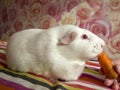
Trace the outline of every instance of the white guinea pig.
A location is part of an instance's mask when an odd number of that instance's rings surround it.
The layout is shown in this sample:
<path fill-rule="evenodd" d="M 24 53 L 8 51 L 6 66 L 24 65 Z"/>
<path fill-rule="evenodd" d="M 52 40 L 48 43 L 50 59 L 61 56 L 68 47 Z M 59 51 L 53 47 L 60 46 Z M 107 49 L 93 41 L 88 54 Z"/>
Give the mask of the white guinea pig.
<path fill-rule="evenodd" d="M 73 25 L 59 25 L 61 26 L 57 26 L 47 29 L 48 30 L 38 29 L 30 29 L 21 31 L 16 33 L 9 39 L 7 49 L 7 53 L 6 51 L 7 57 L 7 66 L 13 70 L 23 72 L 30 72 L 38 75 L 42 75 L 48 78 L 54 79 L 71 80 L 76 80 L 81 74 L 84 68 L 86 60 L 90 59 L 95 57 L 103 51 L 103 48 L 105 44 L 104 41 L 91 32 L 87 30 L 83 29 Z"/>

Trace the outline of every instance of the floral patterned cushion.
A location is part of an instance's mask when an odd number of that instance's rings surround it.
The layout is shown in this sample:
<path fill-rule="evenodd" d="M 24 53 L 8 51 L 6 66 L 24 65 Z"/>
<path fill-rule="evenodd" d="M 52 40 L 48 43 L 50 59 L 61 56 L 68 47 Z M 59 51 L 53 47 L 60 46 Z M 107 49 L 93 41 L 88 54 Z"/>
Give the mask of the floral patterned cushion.
<path fill-rule="evenodd" d="M 63 24 L 73 24 L 83 28 L 85 28 L 89 30 L 99 36 L 104 39 L 106 43 L 106 47 L 105 50 L 109 57 L 113 59 L 120 58 L 120 32 L 120 15 L 119 17 L 120 9 L 120 1 L 118 0 L 0 0 L 0 16 L 1 14 L 0 21 L 0 39 L 3 40 L 8 40 L 11 35 L 16 32 L 24 29 L 33 28 L 41 28 L 45 29 L 56 25 Z"/>

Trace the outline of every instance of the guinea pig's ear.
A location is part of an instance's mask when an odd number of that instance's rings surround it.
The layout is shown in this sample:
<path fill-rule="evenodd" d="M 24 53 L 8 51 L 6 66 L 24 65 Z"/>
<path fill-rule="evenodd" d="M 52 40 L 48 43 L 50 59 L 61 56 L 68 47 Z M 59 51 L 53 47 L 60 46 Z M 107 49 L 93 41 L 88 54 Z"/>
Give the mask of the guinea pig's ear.
<path fill-rule="evenodd" d="M 65 36 L 60 40 L 59 40 L 58 44 L 61 45 L 66 45 L 70 43 L 71 42 L 76 38 L 77 34 L 76 32 L 71 32 L 71 33 Z"/>

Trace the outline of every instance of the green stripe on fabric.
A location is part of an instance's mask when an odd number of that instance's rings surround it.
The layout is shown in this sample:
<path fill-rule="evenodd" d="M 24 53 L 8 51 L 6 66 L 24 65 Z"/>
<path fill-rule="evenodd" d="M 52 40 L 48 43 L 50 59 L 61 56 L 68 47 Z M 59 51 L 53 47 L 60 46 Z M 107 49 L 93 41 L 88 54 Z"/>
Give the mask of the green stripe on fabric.
<path fill-rule="evenodd" d="M 2 47 L 2 50 L 0 47 L 0 53 L 6 54 L 4 53 L 6 53 L 6 49 L 5 51 Z"/>
<path fill-rule="evenodd" d="M 104 75 L 101 75 L 99 71 L 97 70 L 93 70 L 89 68 L 85 68 L 83 74 L 85 74 L 91 76 L 93 78 L 99 79 L 100 80 L 104 80 Z"/>
<path fill-rule="evenodd" d="M 2 66 L 0 66 L 0 72 L 1 72 L 14 77 L 16 78 L 20 78 L 28 81 L 32 83 L 37 85 L 41 85 L 50 89 L 51 90 L 61 89 L 64 90 L 83 90 L 79 88 L 77 88 L 70 86 L 67 85 L 62 83 L 63 82 L 59 82 L 55 84 L 53 84 L 51 83 L 46 80 L 42 79 L 44 78 L 39 77 L 35 77 L 35 76 L 28 73 L 23 73 L 15 72 L 5 68 Z"/>
<path fill-rule="evenodd" d="M 37 81 L 37 80 L 31 78 L 24 75 L 21 75 L 17 74 L 4 70 L 0 68 L 0 72 L 1 72 L 14 77 L 16 78 L 20 78 L 28 81 L 34 84 L 36 84 L 44 86 L 50 89 L 51 87 L 51 86 L 41 81 Z"/>
<path fill-rule="evenodd" d="M 99 72 L 95 70 L 93 70 L 89 68 L 85 68 L 84 71 L 85 72 L 93 73 L 96 74 L 94 75 L 99 74 Z"/>

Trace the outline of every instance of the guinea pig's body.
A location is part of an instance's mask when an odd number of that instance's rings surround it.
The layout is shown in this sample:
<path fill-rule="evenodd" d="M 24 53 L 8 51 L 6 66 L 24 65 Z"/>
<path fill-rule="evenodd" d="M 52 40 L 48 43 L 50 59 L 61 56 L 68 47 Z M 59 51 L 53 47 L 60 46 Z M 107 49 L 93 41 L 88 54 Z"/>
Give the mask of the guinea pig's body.
<path fill-rule="evenodd" d="M 105 45 L 104 41 L 92 33 L 87 30 L 79 28 L 79 27 L 72 25 L 60 25 L 62 26 L 58 26 L 47 29 L 49 30 L 35 29 L 30 29 L 21 31 L 16 33 L 9 39 L 7 49 L 7 66 L 13 70 L 24 72 L 29 72 L 34 73 L 38 75 L 42 75 L 49 78 L 54 79 L 72 80 L 76 80 L 81 74 L 83 70 L 85 65 L 85 61 L 91 58 L 93 58 L 103 51 L 103 46 Z"/>

